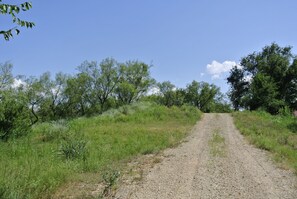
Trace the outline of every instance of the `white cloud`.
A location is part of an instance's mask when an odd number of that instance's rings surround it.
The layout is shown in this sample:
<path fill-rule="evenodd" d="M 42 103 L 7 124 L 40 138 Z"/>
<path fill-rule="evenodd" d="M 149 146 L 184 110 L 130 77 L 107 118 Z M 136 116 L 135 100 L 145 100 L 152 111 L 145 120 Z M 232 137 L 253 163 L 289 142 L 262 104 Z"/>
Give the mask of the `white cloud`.
<path fill-rule="evenodd" d="M 20 79 L 14 79 L 14 81 L 12 85 L 12 88 L 18 88 L 22 86 L 26 86 L 26 82 L 25 82 Z"/>
<path fill-rule="evenodd" d="M 244 77 L 244 80 L 248 82 L 251 82 L 253 78 L 253 75 L 248 75 Z"/>
<path fill-rule="evenodd" d="M 206 73 L 200 73 L 200 75 L 202 78 L 205 74 Z"/>
<path fill-rule="evenodd" d="M 153 87 L 149 89 L 147 93 L 147 95 L 151 95 L 158 94 L 160 93 L 160 89 L 157 87 Z"/>
<path fill-rule="evenodd" d="M 235 65 L 237 65 L 235 61 L 228 61 L 228 60 L 223 62 L 223 63 L 218 62 L 214 60 L 213 60 L 211 64 L 207 64 L 207 73 L 211 75 L 212 77 L 212 79 L 219 79 L 223 73 L 229 72 Z"/>

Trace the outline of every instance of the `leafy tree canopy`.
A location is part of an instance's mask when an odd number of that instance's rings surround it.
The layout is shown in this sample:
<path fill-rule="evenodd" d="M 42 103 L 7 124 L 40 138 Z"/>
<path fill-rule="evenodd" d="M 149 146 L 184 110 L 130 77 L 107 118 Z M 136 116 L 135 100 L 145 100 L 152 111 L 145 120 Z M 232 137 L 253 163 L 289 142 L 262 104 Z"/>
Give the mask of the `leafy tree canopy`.
<path fill-rule="evenodd" d="M 263 48 L 261 52 L 255 52 L 241 59 L 240 65 L 232 69 L 228 78 L 227 81 L 231 86 L 229 94 L 233 107 L 237 110 L 241 108 L 252 110 L 260 109 L 265 110 L 273 114 L 279 113 L 279 111 L 287 106 L 291 109 L 297 109 L 296 97 L 297 83 L 297 61 L 296 56 L 293 55 L 291 51 L 292 47 L 281 47 L 275 43 L 272 44 Z"/>
<path fill-rule="evenodd" d="M 192 83 L 188 85 L 187 84 L 186 93 L 186 102 L 199 108 L 201 111 L 206 112 L 211 112 L 217 96 L 221 94 L 219 89 L 217 86 L 203 82 L 192 81 Z"/>

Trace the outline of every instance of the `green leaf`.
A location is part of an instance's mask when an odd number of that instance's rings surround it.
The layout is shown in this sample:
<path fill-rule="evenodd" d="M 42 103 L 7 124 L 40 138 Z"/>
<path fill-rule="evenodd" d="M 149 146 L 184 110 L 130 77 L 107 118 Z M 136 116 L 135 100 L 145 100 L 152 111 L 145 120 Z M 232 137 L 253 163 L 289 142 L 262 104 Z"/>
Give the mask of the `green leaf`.
<path fill-rule="evenodd" d="M 20 32 L 20 30 L 19 29 L 15 29 L 17 36 Z"/>
<path fill-rule="evenodd" d="M 14 9 L 17 14 L 20 12 L 20 8 L 19 7 L 15 7 Z"/>
<path fill-rule="evenodd" d="M 30 9 L 31 7 L 32 9 L 32 4 L 30 2 L 26 2 L 22 4 L 21 3 L 21 7 L 23 11 L 26 11 Z"/>
<path fill-rule="evenodd" d="M 7 14 L 8 8 L 7 10 L 7 5 L 3 4 L 1 6 L 0 4 L 0 9 L 1 13 L 6 14 Z"/>

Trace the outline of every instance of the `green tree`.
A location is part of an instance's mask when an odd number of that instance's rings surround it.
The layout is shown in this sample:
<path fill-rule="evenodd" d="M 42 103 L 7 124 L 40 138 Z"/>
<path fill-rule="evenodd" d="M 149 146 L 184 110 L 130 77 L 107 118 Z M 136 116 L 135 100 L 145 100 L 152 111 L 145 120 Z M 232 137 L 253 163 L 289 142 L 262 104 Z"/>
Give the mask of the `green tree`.
<path fill-rule="evenodd" d="M 11 63 L 7 62 L 3 63 L 5 64 L 0 63 L 0 91 L 6 89 L 12 85 L 14 80 L 13 78 L 12 71 L 13 65 Z"/>
<path fill-rule="evenodd" d="M 157 83 L 157 86 L 161 95 L 160 98 L 160 100 L 161 104 L 162 104 L 169 107 L 174 105 L 175 103 L 175 90 L 174 92 L 175 86 L 169 81 L 165 81 L 161 83 Z"/>
<path fill-rule="evenodd" d="M 40 76 L 38 80 L 34 80 L 30 85 L 31 88 L 28 88 L 27 95 L 29 100 L 29 104 L 31 104 L 32 115 L 39 117 L 42 121 L 55 120 L 65 116 L 64 104 L 66 100 L 65 93 L 66 82 L 68 77 L 67 75 L 61 73 L 57 73 L 54 80 L 52 80 L 49 71 Z M 32 106 L 34 104 L 34 109 Z M 38 102 L 38 104 L 35 103 Z"/>
<path fill-rule="evenodd" d="M 247 109 L 254 110 L 259 108 L 267 111 L 273 114 L 277 114 L 282 109 L 286 106 L 290 107 L 292 109 L 296 108 L 296 83 L 295 85 L 297 73 L 296 58 L 291 51 L 292 47 L 281 47 L 274 43 L 263 48 L 261 52 L 255 52 L 243 58 L 242 59 L 240 64 L 242 69 L 232 69 L 229 76 L 227 79 L 228 83 L 231 84 L 230 98 L 236 110 L 241 106 Z M 250 83 L 244 80 L 249 78 L 247 77 L 251 77 Z"/>
<path fill-rule="evenodd" d="M 284 86 L 285 84 L 285 100 L 289 107 L 294 110 L 297 110 L 297 59 L 295 58 L 292 64 L 287 72 L 285 79 Z"/>
<path fill-rule="evenodd" d="M 179 106 L 181 106 L 185 104 L 185 101 L 186 93 L 185 89 L 181 88 L 177 88 L 174 92 L 174 105 Z"/>
<path fill-rule="evenodd" d="M 277 113 L 280 108 L 280 107 L 284 106 L 284 101 L 277 98 L 278 92 L 276 83 L 272 81 L 270 76 L 262 74 L 263 73 L 257 73 L 253 79 L 250 90 L 252 98 L 250 101 L 249 106 L 251 110 L 255 110 L 260 108 L 271 113 Z"/>
<path fill-rule="evenodd" d="M 123 64 L 120 65 L 120 75 L 119 82 L 116 88 L 115 92 L 116 96 L 119 101 L 120 104 L 129 104 L 134 101 L 136 101 L 147 92 L 150 87 L 151 86 L 155 83 L 155 79 L 151 78 L 149 69 L 150 67 L 146 64 L 142 62 L 134 61 L 128 61 L 127 63 Z"/>
<path fill-rule="evenodd" d="M 200 108 L 200 83 L 196 81 L 192 81 L 192 83 L 187 85 L 186 90 L 186 102 L 190 104 L 199 108 Z"/>
<path fill-rule="evenodd" d="M 43 94 L 44 89 L 41 81 L 38 79 L 34 77 L 30 77 L 26 79 L 25 78 L 26 87 L 24 90 L 25 96 L 26 94 L 27 101 L 31 111 L 31 117 L 30 115 L 31 123 L 34 124 L 39 121 L 39 116 L 37 112 L 40 108 L 41 104 L 45 97 L 44 92 Z"/>
<path fill-rule="evenodd" d="M 82 116 L 89 113 L 90 111 L 90 105 L 89 94 L 88 94 L 90 91 L 88 86 L 90 81 L 89 78 L 90 78 L 87 74 L 83 73 L 79 74 L 77 74 L 76 77 L 72 77 L 67 80 L 67 85 L 65 91 L 65 95 L 67 99 L 67 101 L 65 109 L 66 109 L 69 116 Z"/>
<path fill-rule="evenodd" d="M 215 101 L 215 97 L 220 93 L 219 90 L 219 88 L 212 84 L 209 84 L 205 82 L 201 82 L 193 81 L 191 84 L 187 85 L 186 92 L 186 102 L 199 108 L 201 111 L 206 112 L 210 112 L 212 103 Z"/>
<path fill-rule="evenodd" d="M 0 139 L 5 141 L 12 137 L 18 137 L 27 134 L 30 130 L 30 115 L 27 102 L 25 97 L 22 91 L 16 88 L 13 88 L 13 84 L 14 78 L 12 74 L 12 65 L 7 62 L 0 65 Z"/>
<path fill-rule="evenodd" d="M 200 109 L 205 112 L 211 112 L 212 108 L 212 103 L 216 102 L 215 101 L 216 96 L 220 93 L 218 87 L 212 84 L 211 85 L 207 83 L 203 82 L 201 83 L 200 100 Z"/>
<path fill-rule="evenodd" d="M 21 32 L 20 31 L 19 27 L 22 27 L 31 28 L 35 26 L 35 24 L 36 23 L 23 20 L 16 16 L 22 11 L 27 11 L 31 9 L 32 8 L 32 4 L 29 2 L 25 2 L 19 5 L 8 4 L 2 3 L 2 0 L 0 0 L 0 14 L 7 15 L 7 14 L 11 16 L 12 20 L 12 24 L 13 23 L 17 24 L 17 26 L 9 29 L 7 30 L 0 30 L 0 34 L 4 36 L 4 39 L 8 41 L 9 39 L 13 37 L 13 33 L 14 31 L 17 35 Z"/>
<path fill-rule="evenodd" d="M 11 90 L 4 90 L 6 91 L 1 91 L 0 96 L 0 139 L 5 141 L 9 139 L 9 138 L 18 137 L 25 135 L 30 131 L 31 124 L 30 119 L 30 113 L 25 98 L 21 93 Z"/>
<path fill-rule="evenodd" d="M 93 106 L 96 111 L 96 106 L 99 101 L 100 111 L 101 113 L 109 107 L 105 107 L 108 101 L 109 96 L 110 97 L 119 81 L 119 64 L 115 61 L 117 60 L 110 58 L 106 58 L 108 59 L 104 59 L 98 66 L 97 62 L 88 62 L 86 61 L 78 68 L 81 74 L 86 74 L 89 78 L 88 84 L 88 88 L 89 92 L 88 93 L 91 105 Z"/>
<path fill-rule="evenodd" d="M 236 66 L 230 70 L 230 75 L 227 79 L 228 84 L 230 84 L 231 88 L 228 94 L 235 110 L 237 111 L 241 108 L 245 106 L 245 102 L 243 97 L 245 96 L 248 90 L 249 83 L 245 78 L 243 69 L 238 68 L 238 66 Z"/>
<path fill-rule="evenodd" d="M 66 114 L 64 108 L 64 104 L 66 103 L 66 99 L 65 92 L 67 81 L 69 77 L 69 76 L 60 72 L 55 75 L 55 79 L 52 82 L 52 88 L 48 91 L 51 91 L 49 93 L 51 101 L 51 109 L 55 120 L 56 119 L 65 118 L 66 116 Z"/>
<path fill-rule="evenodd" d="M 212 101 L 209 106 L 209 112 L 224 113 L 228 113 L 232 111 L 231 106 L 231 105 L 228 101 L 225 94 L 224 94 L 219 91 L 218 92 Z"/>

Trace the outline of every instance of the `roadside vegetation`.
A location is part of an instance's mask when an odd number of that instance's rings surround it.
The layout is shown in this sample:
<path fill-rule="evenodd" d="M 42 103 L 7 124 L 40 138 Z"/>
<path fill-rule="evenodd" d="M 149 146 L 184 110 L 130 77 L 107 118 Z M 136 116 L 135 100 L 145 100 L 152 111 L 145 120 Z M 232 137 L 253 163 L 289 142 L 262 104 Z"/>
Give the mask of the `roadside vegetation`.
<path fill-rule="evenodd" d="M 235 124 L 242 134 L 246 136 L 251 143 L 262 149 L 272 152 L 274 159 L 284 167 L 289 168 L 293 168 L 297 173 L 297 120 L 293 116 L 293 111 L 297 109 L 297 62 L 296 55 L 292 54 L 292 46 L 282 47 L 273 42 L 272 44 L 263 48 L 261 52 L 254 52 L 242 58 L 240 64 L 232 69 L 227 80 L 231 87 L 229 92 L 229 96 L 235 111 L 242 110 L 247 111 L 233 113 Z"/>
<path fill-rule="evenodd" d="M 44 198 L 48 197 L 60 186 L 64 183 L 80 180 L 84 174 L 89 175 L 93 173 L 92 178 L 98 183 L 106 178 L 102 179 L 102 175 L 111 169 L 120 171 L 125 162 L 138 155 L 156 153 L 164 148 L 174 146 L 181 141 L 200 117 L 201 113 L 197 108 L 186 106 L 169 108 L 152 103 L 144 102 L 110 110 L 101 115 L 88 118 L 83 117 L 67 121 L 62 120 L 37 124 L 33 126 L 32 134 L 16 139 L 0 143 L 0 152 L 1 150 L 0 163 L 1 167 L 0 174 L 0 198 Z"/>
<path fill-rule="evenodd" d="M 244 112 L 237 112 L 233 113 L 235 124 L 242 134 L 246 136 L 251 143 L 260 148 L 269 151 L 273 154 L 274 159 L 278 164 L 284 168 L 289 168 L 294 169 L 297 174 L 297 120 L 292 116 L 280 116 L 282 115 L 274 116 L 269 114 L 265 112 L 250 112 L 246 111 Z"/>
<path fill-rule="evenodd" d="M 297 56 L 292 53 L 292 46 L 282 47 L 273 42 L 272 44 L 263 48 L 261 52 L 254 52 L 242 58 L 239 65 L 235 66 L 231 71 L 227 81 L 230 86 L 229 96 L 235 110 L 245 109 L 246 110 L 260 110 L 268 112 L 274 115 L 280 114 L 287 110 L 292 111 L 297 109 Z"/>

